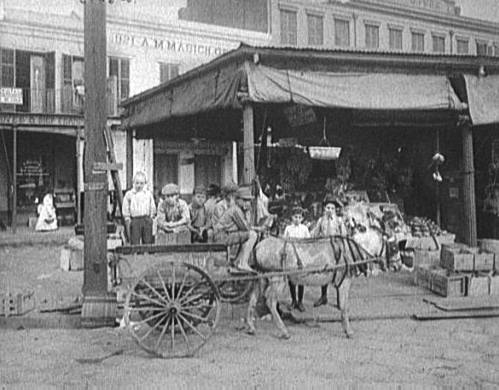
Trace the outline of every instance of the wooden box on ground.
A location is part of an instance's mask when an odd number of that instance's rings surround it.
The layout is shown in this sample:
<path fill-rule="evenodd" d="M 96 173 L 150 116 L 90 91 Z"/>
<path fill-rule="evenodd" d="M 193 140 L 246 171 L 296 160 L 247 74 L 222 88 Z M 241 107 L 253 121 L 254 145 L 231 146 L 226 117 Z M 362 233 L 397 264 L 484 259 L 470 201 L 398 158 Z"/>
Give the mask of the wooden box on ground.
<path fill-rule="evenodd" d="M 490 277 L 489 294 L 495 296 L 499 296 L 499 275 L 495 275 Z"/>
<path fill-rule="evenodd" d="M 434 267 L 432 265 L 428 264 L 423 264 L 421 265 L 416 265 L 414 269 L 414 283 L 419 286 L 424 288 L 431 289 L 431 272 Z"/>
<path fill-rule="evenodd" d="M 480 252 L 482 253 L 476 253 L 474 256 L 474 271 L 493 271 L 495 267 L 494 264 L 494 260 L 495 258 L 494 253 Z"/>
<path fill-rule="evenodd" d="M 480 240 L 479 241 L 479 247 L 482 251 L 492 253 L 494 254 L 495 261 L 494 262 L 494 268 L 496 272 L 499 272 L 499 240 L 495 239 L 482 239 Z"/>
<path fill-rule="evenodd" d="M 465 271 L 472 272 L 474 269 L 474 253 L 478 251 L 478 249 L 475 250 L 471 248 L 464 244 L 454 243 L 456 244 L 443 244 L 442 246 L 440 264 L 442 267 L 450 271 Z"/>
<path fill-rule="evenodd" d="M 468 289 L 468 296 L 474 297 L 481 296 L 488 296 L 490 287 L 490 278 L 486 275 L 477 275 L 475 274 L 470 276 L 469 280 Z"/>
<path fill-rule="evenodd" d="M 450 272 L 448 270 L 440 268 L 431 270 L 431 290 L 435 293 L 442 296 L 447 297 L 452 297 L 467 296 L 467 289 L 468 279 L 467 275 Z"/>
<path fill-rule="evenodd" d="M 413 265 L 416 266 L 427 265 L 438 266 L 440 261 L 440 250 L 428 250 L 414 249 Z"/>
<path fill-rule="evenodd" d="M 33 292 L 14 293 L 6 292 L 8 293 L 0 293 L 0 316 L 8 317 L 14 315 L 22 315 L 34 309 L 35 305 L 35 300 Z"/>

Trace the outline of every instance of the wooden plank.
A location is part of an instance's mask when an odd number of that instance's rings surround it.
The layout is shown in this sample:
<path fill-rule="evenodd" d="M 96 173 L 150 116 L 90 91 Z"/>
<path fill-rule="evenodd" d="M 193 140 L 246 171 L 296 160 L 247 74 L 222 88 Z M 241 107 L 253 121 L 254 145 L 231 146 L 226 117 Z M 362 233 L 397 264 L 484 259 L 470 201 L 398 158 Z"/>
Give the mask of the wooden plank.
<path fill-rule="evenodd" d="M 123 168 L 123 163 L 117 163 L 113 161 L 114 162 L 94 162 L 93 166 L 93 170 L 96 171 L 106 171 L 104 172 L 111 171 L 115 171 L 122 170 Z M 109 147 L 109 142 L 108 141 L 108 148 L 112 149 L 110 145 Z M 114 156 L 114 151 L 113 154 Z"/>
<path fill-rule="evenodd" d="M 464 219 L 463 223 L 464 227 L 464 239 L 465 243 L 473 247 L 477 247 L 477 229 L 476 212 L 474 163 L 473 142 L 473 135 L 469 117 L 466 116 L 461 126 L 463 151 L 463 193 Z"/>
<path fill-rule="evenodd" d="M 499 310 L 495 310 L 479 311 L 474 310 L 474 311 L 443 312 L 427 313 L 420 314 L 418 313 L 414 314 L 413 318 L 420 321 L 435 320 L 457 319 L 476 318 L 482 318 L 499 317 Z"/>
<path fill-rule="evenodd" d="M 12 181 L 12 197 L 13 201 L 12 206 L 12 221 L 11 223 L 12 227 L 12 231 L 15 235 L 17 228 L 17 126 L 14 124 L 12 128 L 13 132 L 13 163 L 12 168 L 13 172 Z"/>
<path fill-rule="evenodd" d="M 426 302 L 434 305 L 438 308 L 445 311 L 458 311 L 481 310 L 488 310 L 499 309 L 499 296 L 495 297 L 488 296 L 490 297 L 470 297 L 448 298 L 443 299 L 439 298 L 428 297 L 423 299 Z"/>
<path fill-rule="evenodd" d="M 246 103 L 243 109 L 243 155 L 244 156 L 243 163 L 243 178 L 244 184 L 251 184 L 255 176 L 254 151 L 254 110 L 252 104 Z"/>
<path fill-rule="evenodd" d="M 222 244 L 206 244 L 200 243 L 198 244 L 167 245 L 135 245 L 123 246 L 115 248 L 116 253 L 125 255 L 132 254 L 142 254 L 147 253 L 151 254 L 158 253 L 178 253 L 201 252 L 227 252 L 228 250 L 227 246 Z"/>

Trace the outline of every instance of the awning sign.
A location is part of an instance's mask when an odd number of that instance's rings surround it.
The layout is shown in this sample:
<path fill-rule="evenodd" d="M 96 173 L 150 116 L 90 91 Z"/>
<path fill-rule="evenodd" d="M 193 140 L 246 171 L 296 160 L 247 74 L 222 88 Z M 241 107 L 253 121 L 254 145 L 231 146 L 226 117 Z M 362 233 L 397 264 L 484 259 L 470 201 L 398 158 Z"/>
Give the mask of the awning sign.
<path fill-rule="evenodd" d="M 23 100 L 22 89 L 18 88 L 7 88 L 3 87 L 1 88 L 0 89 L 0 103 L 3 104 L 12 104 L 21 105 L 23 104 Z"/>

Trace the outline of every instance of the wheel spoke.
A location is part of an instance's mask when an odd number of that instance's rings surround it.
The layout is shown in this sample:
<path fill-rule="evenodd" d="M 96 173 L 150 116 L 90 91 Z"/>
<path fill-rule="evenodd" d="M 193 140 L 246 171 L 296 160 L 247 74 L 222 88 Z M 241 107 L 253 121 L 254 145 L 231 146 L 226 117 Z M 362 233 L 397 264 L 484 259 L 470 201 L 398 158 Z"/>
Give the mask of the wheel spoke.
<path fill-rule="evenodd" d="M 178 318 L 176 316 L 176 319 L 178 323 L 179 327 L 183 337 L 184 338 L 188 348 L 189 353 L 190 352 L 192 348 L 190 344 L 189 340 L 184 329 L 182 325 L 182 321 Z"/>
<path fill-rule="evenodd" d="M 168 291 L 167 290 L 166 285 L 163 278 L 162 277 L 159 270 L 157 270 L 157 273 L 160 279 L 162 286 L 163 289 L 165 293 L 168 300 L 171 301 L 173 301 L 172 300 Z"/>
<path fill-rule="evenodd" d="M 176 296 L 175 292 L 176 284 L 175 265 L 174 263 L 170 263 L 172 264 L 172 301 L 175 301 L 175 296 Z"/>
<path fill-rule="evenodd" d="M 187 298 L 180 302 L 181 305 L 183 306 L 188 303 L 192 302 L 196 300 L 201 299 L 203 298 L 204 294 L 198 294 L 193 296 L 191 296 L 188 300 Z"/>
<path fill-rule="evenodd" d="M 181 310 L 181 313 L 192 318 L 199 320 L 199 321 L 209 323 L 210 321 L 209 319 L 205 318 L 202 317 L 185 310 Z"/>
<path fill-rule="evenodd" d="M 144 299 L 151 302 L 156 304 L 162 307 L 166 306 L 164 302 L 161 302 L 149 297 L 149 296 L 136 293 L 135 291 L 132 291 L 132 294 L 142 299 Z"/>
<path fill-rule="evenodd" d="M 167 304 L 170 302 L 168 301 L 150 284 L 147 281 L 144 276 L 144 278 L 140 281 L 146 284 L 162 301 Z"/>
<path fill-rule="evenodd" d="M 166 331 L 168 327 L 169 319 L 172 317 L 168 317 L 160 334 L 158 340 L 157 340 L 155 345 L 154 350 L 157 350 L 160 344 L 160 342 L 166 332 Z"/>
<path fill-rule="evenodd" d="M 187 270 L 184 274 L 184 278 L 183 276 L 182 282 L 178 291 L 177 296 L 178 297 L 182 296 L 181 295 L 181 293 L 185 285 L 185 282 L 187 278 L 188 273 L 189 275 L 190 270 L 188 267 Z"/>
<path fill-rule="evenodd" d="M 182 313 L 179 312 L 178 314 L 189 327 L 192 330 L 196 333 L 204 340 L 205 340 L 208 338 L 205 336 L 196 329 L 182 314 Z"/>
<path fill-rule="evenodd" d="M 199 309 L 203 307 L 206 307 L 213 308 L 213 306 L 212 304 L 202 303 L 200 304 L 194 305 L 190 305 L 184 306 L 186 310 L 193 309 Z"/>
<path fill-rule="evenodd" d="M 163 310 L 162 312 L 149 317 L 138 322 L 133 323 L 136 325 L 139 325 L 147 322 L 160 316 L 165 315 L 165 313 Z"/>
<path fill-rule="evenodd" d="M 139 342 L 143 342 L 150 334 L 150 333 L 158 327 L 164 320 L 164 318 L 163 318 L 154 325 L 154 327 L 152 327 L 147 331 L 145 335 L 139 338 L 138 337 Z M 168 316 L 166 316 L 165 317 L 168 321 Z"/>
<path fill-rule="evenodd" d="M 174 313 L 171 318 L 171 346 L 172 352 L 175 352 L 175 317 L 176 317 Z"/>

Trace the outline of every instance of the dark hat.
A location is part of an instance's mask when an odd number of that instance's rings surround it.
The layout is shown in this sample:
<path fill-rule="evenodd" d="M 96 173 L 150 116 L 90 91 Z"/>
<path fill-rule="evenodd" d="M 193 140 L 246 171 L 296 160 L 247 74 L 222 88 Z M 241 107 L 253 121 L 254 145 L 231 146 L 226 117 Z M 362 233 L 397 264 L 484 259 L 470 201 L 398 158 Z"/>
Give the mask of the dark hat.
<path fill-rule="evenodd" d="M 206 194 L 206 189 L 204 185 L 199 185 L 197 186 L 196 186 L 194 190 L 194 194 Z"/>
<path fill-rule="evenodd" d="M 210 196 L 217 196 L 220 192 L 220 188 L 218 185 L 214 184 L 210 184 L 208 187 L 207 191 L 207 195 Z"/>
<path fill-rule="evenodd" d="M 162 189 L 161 194 L 164 195 L 172 195 L 179 194 L 179 186 L 173 183 L 168 183 L 170 184 L 166 184 Z"/>
<path fill-rule="evenodd" d="M 223 186 L 221 191 L 224 196 L 226 196 L 230 194 L 233 194 L 237 192 L 239 188 L 237 185 L 237 184 L 231 182 Z"/>
<path fill-rule="evenodd" d="M 341 201 L 338 198 L 331 195 L 326 195 L 323 201 L 323 206 L 327 206 L 326 205 L 331 203 L 335 205 L 335 206 L 339 208 L 343 207 L 343 205 Z"/>
<path fill-rule="evenodd" d="M 251 192 L 251 188 L 248 186 L 244 186 L 240 188 L 239 188 L 237 192 L 237 197 L 244 200 L 250 200 L 254 199 L 254 198 Z"/>

